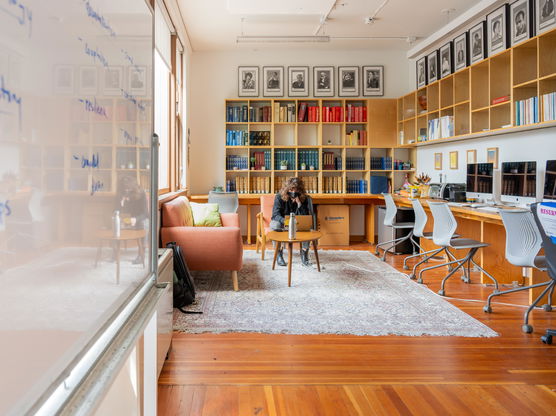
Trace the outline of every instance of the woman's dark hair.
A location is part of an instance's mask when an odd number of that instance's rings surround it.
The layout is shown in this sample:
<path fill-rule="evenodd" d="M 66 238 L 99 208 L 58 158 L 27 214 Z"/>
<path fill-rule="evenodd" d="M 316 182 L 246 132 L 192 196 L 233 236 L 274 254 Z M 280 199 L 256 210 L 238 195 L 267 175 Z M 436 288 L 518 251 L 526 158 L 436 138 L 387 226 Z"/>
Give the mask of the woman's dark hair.
<path fill-rule="evenodd" d="M 306 192 L 303 180 L 298 177 L 293 177 L 288 179 L 285 184 L 280 191 L 280 193 L 282 200 L 287 201 L 290 197 L 288 193 L 294 188 L 300 195 L 300 202 L 304 202 L 306 198 Z"/>

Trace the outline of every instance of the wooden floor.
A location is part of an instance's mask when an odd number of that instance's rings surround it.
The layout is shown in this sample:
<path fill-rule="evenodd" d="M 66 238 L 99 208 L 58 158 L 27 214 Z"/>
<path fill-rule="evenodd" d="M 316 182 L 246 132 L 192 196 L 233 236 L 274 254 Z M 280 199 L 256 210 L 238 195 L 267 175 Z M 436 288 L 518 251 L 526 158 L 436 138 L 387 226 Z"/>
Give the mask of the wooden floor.
<path fill-rule="evenodd" d="M 539 338 L 547 327 L 556 328 L 556 312 L 534 311 L 530 322 L 534 327 L 533 335 L 521 333 L 521 325 L 524 308 L 493 303 L 493 314 L 486 314 L 482 311 L 483 301 L 493 289 L 476 283 L 466 284 L 455 278 L 445 287 L 450 302 L 498 332 L 499 338 L 417 337 L 384 336 L 376 337 L 313 335 L 223 334 L 174 334 L 173 347 L 159 380 L 159 415 L 255 415 L 300 416 L 327 415 L 556 415 L 556 347 L 542 344 Z M 436 292 L 445 269 L 426 275 L 425 284 Z M 523 293 L 505 296 L 498 302 L 526 305 L 527 295 Z M 401 271 L 403 257 L 397 256 L 389 258 L 389 263 Z M 368 244 L 355 244 L 350 249 L 370 250 Z M 477 302 L 454 299 L 481 300 Z"/>

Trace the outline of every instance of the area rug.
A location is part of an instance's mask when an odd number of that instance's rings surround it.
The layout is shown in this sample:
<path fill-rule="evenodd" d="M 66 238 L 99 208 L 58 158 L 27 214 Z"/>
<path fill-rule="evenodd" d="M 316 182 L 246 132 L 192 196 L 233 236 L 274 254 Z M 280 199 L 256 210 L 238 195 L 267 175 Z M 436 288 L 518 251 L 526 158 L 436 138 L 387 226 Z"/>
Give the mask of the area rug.
<path fill-rule="evenodd" d="M 187 309 L 202 311 L 200 315 L 184 314 L 175 309 L 174 330 L 190 333 L 212 333 L 245 332 L 291 334 L 326 334 L 436 336 L 494 337 L 497 333 L 432 292 L 424 286 L 416 283 L 366 251 L 338 251 L 320 250 L 319 254 L 322 270 L 319 274 L 315 267 L 302 267 L 298 252 L 294 253 L 292 272 L 292 287 L 287 286 L 287 267 L 276 266 L 276 270 L 271 269 L 273 252 L 268 250 L 264 262 L 254 250 L 245 250 L 243 268 L 239 273 L 239 293 L 232 290 L 232 280 L 229 272 L 193 272 L 198 292 L 196 303 Z"/>

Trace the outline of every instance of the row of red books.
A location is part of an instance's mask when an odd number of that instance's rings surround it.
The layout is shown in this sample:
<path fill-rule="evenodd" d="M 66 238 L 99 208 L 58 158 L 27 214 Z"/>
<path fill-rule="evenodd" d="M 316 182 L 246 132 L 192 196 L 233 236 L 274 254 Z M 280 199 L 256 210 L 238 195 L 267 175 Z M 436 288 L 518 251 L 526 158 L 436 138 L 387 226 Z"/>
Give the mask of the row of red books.
<path fill-rule="evenodd" d="M 346 111 L 346 122 L 367 122 L 367 106 L 355 106 L 351 104 L 347 104 Z"/>
<path fill-rule="evenodd" d="M 308 106 L 308 104 L 304 102 L 300 102 L 298 110 L 298 122 L 318 122 L 319 120 L 318 106 Z"/>
<path fill-rule="evenodd" d="M 324 106 L 326 107 L 322 107 L 322 121 L 325 122 L 343 122 L 343 115 L 344 111 L 342 106 Z"/>

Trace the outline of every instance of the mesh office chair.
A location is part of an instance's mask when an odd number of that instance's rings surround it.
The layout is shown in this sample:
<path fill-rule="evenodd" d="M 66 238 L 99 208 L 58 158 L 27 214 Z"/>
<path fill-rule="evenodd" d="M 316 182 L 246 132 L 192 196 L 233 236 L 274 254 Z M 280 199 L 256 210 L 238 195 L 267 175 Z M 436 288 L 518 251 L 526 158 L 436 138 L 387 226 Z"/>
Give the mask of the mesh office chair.
<path fill-rule="evenodd" d="M 416 237 L 432 240 L 432 232 L 424 232 L 424 229 L 428 220 L 427 215 L 419 199 L 412 199 L 412 204 L 415 215 L 415 225 L 413 231 L 413 235 Z M 445 251 L 452 261 L 456 259 L 445 246 L 440 248 L 422 252 L 408 256 L 404 259 L 403 266 L 408 271 L 407 260 L 413 258 L 423 256 L 423 258 L 413 266 L 413 271 L 407 276 L 412 279 L 415 279 L 416 270 L 421 264 L 426 262 L 431 258 L 439 254 L 443 251 Z M 419 249 L 423 250 L 421 246 L 417 244 Z M 417 282 L 422 284 L 422 278 Z M 459 237 L 456 233 L 453 238 Z"/>
<path fill-rule="evenodd" d="M 413 230 L 415 223 L 413 222 L 395 222 L 397 211 L 397 207 L 391 194 L 387 193 L 383 193 L 386 207 L 386 212 L 384 220 L 384 225 L 391 227 L 395 230 L 402 229 L 410 229 L 411 231 L 405 236 L 377 244 L 375 248 L 375 255 L 379 255 L 379 247 L 390 244 L 390 246 L 386 249 L 382 249 L 385 250 L 381 259 L 384 261 L 388 252 L 399 244 L 409 239 L 413 246 L 415 254 L 415 245 L 417 245 L 413 237 Z"/>
<path fill-rule="evenodd" d="M 531 304 L 534 306 L 548 293 L 554 290 L 556 283 L 556 244 L 553 240 L 556 236 L 547 236 L 545 229 L 538 216 L 537 209 L 538 204 L 536 203 L 531 205 L 531 210 L 536 224 L 542 240 L 542 244 L 545 254 L 545 258 L 548 275 L 552 280 L 550 284 L 546 287 L 536 300 Z M 553 336 L 556 336 L 556 330 L 548 329 L 545 334 L 541 339 L 544 343 L 551 344 Z"/>
<path fill-rule="evenodd" d="M 445 283 L 457 270 L 463 267 L 465 281 L 470 283 L 470 273 L 471 263 L 492 280 L 495 286 L 495 292 L 498 292 L 498 281 L 491 275 L 474 261 L 474 257 L 476 253 L 480 248 L 486 247 L 490 244 L 467 238 L 453 238 L 457 227 L 457 222 L 447 203 L 441 202 L 434 202 L 428 201 L 434 219 L 433 234 L 433 243 L 448 250 L 451 248 L 456 250 L 465 249 L 469 250 L 465 257 L 422 269 L 419 273 L 419 279 L 422 280 L 422 274 L 428 270 L 434 269 L 440 267 L 458 264 L 442 279 L 441 288 L 438 292 L 439 295 L 445 296 Z"/>
<path fill-rule="evenodd" d="M 217 203 L 219 207 L 219 213 L 236 213 L 239 205 L 238 196 L 238 192 L 222 192 L 210 191 L 208 197 L 208 203 Z"/>
<path fill-rule="evenodd" d="M 512 264 L 519 267 L 532 267 L 544 271 L 546 270 L 546 263 L 545 256 L 537 256 L 541 248 L 542 238 L 538 228 L 530 211 L 520 210 L 501 210 L 500 213 L 506 232 L 506 244 L 505 257 Z M 491 303 L 493 297 L 544 286 L 552 284 L 552 279 L 546 282 L 503 291 L 489 295 L 487 302 L 483 309 L 487 313 L 492 312 Z M 533 328 L 528 323 L 529 314 L 533 309 L 535 305 L 531 304 L 525 313 L 522 330 L 527 333 L 532 332 Z M 551 311 L 551 302 L 554 285 L 548 295 L 549 303 L 542 307 L 547 311 Z"/>

